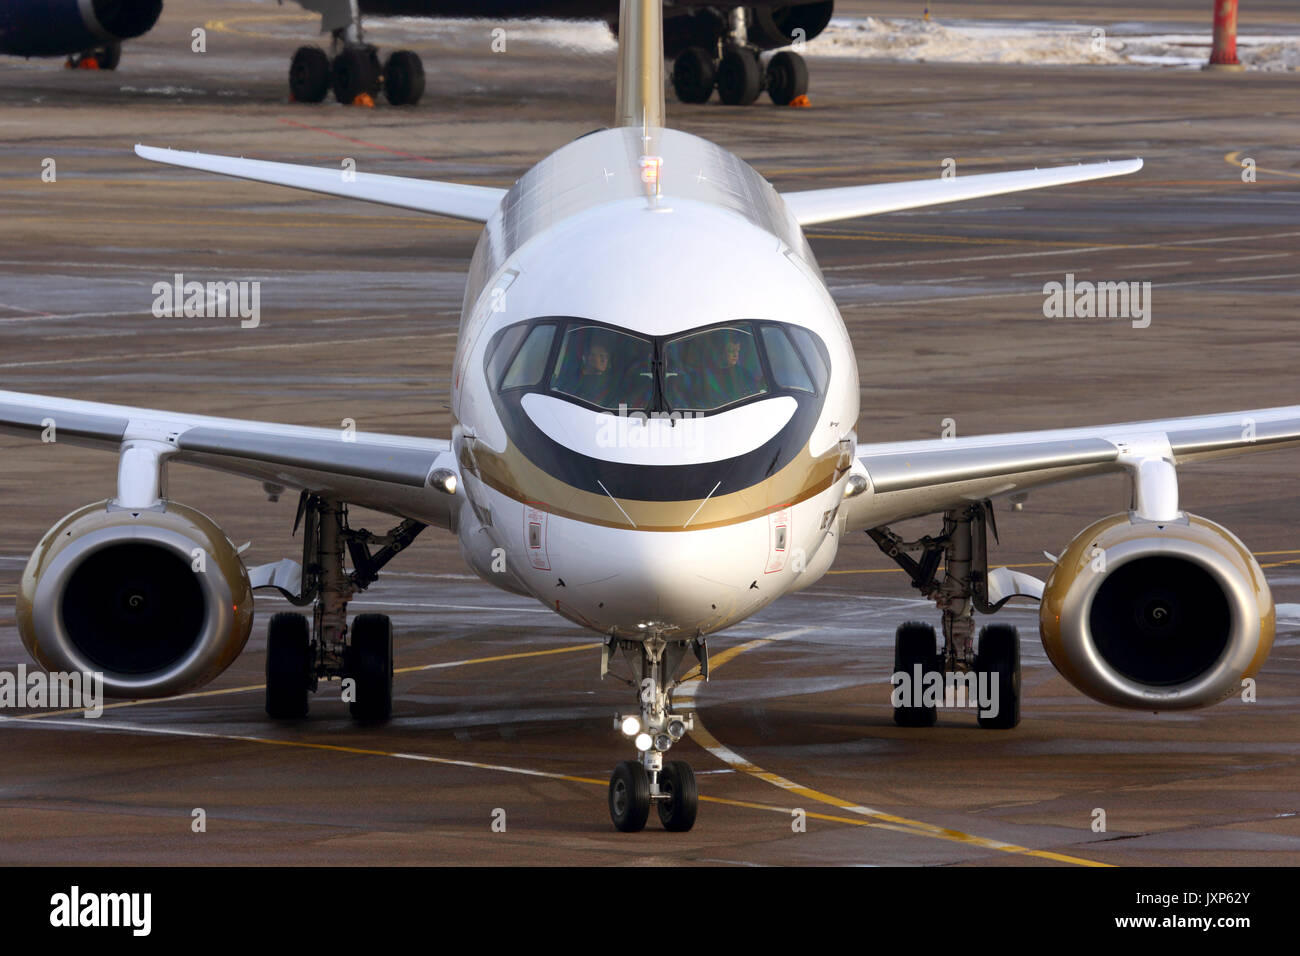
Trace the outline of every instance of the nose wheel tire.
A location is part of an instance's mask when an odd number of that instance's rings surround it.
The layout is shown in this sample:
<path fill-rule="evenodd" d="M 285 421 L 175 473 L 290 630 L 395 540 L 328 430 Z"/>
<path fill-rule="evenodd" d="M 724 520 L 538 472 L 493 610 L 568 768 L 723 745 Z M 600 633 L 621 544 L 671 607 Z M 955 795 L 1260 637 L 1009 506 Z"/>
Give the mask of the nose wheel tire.
<path fill-rule="evenodd" d="M 659 775 L 659 788 L 661 793 L 666 793 L 668 798 L 657 802 L 657 810 L 662 824 L 666 830 L 677 832 L 689 831 L 693 827 L 698 809 L 698 789 L 692 768 L 685 761 L 668 761 Z"/>
<path fill-rule="evenodd" d="M 347 676 L 355 680 L 355 700 L 349 704 L 352 717 L 359 721 L 383 721 L 390 718 L 392 710 L 393 636 L 391 621 L 388 616 L 380 614 L 361 614 L 351 624 L 351 640 L 348 652 Z"/>
<path fill-rule="evenodd" d="M 911 702 L 919 697 L 925 684 L 917 682 L 917 666 L 923 681 L 927 673 L 943 670 L 941 657 L 936 651 L 936 636 L 933 626 L 915 621 L 901 624 L 896 632 L 894 671 L 906 675 L 907 680 L 904 686 L 910 691 L 901 705 L 895 706 L 893 715 L 895 724 L 904 727 L 931 727 L 937 722 L 937 707 L 918 705 Z"/>
<path fill-rule="evenodd" d="M 651 800 L 648 774 L 640 763 L 633 761 L 624 761 L 615 768 L 609 785 L 608 800 L 611 818 L 616 828 L 623 832 L 638 832 L 644 829 L 649 813 Z"/>
<path fill-rule="evenodd" d="M 290 612 L 274 614 L 268 625 L 266 666 L 265 709 L 268 716 L 278 719 L 297 719 L 306 717 L 308 710 L 309 673 L 312 662 L 308 621 L 304 615 Z"/>
<path fill-rule="evenodd" d="M 981 630 L 975 658 L 975 670 L 978 675 L 987 675 L 991 695 L 996 690 L 997 712 L 986 717 L 982 714 L 991 702 L 981 701 L 981 714 L 977 719 L 980 727 L 991 729 L 1013 729 L 1020 722 L 1020 690 L 1021 684 L 1019 639 L 1017 628 L 1009 625 L 988 625 Z"/>
<path fill-rule="evenodd" d="M 720 100 L 727 105 L 750 105 L 756 100 L 761 90 L 763 74 L 757 55 L 753 51 L 740 47 L 730 47 L 723 54 L 717 70 L 716 83 Z"/>
<path fill-rule="evenodd" d="M 767 88 L 770 99 L 776 105 L 787 106 L 795 99 L 807 93 L 809 82 L 808 68 L 804 59 L 798 54 L 788 51 L 783 51 L 774 55 L 769 62 L 766 71 Z"/>

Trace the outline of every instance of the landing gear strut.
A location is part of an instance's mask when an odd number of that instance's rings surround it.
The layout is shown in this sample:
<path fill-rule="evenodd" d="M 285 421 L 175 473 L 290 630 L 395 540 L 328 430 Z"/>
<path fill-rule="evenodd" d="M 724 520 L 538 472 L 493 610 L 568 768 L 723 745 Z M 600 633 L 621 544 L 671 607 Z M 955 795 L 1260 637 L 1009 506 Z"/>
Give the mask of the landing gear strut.
<path fill-rule="evenodd" d="M 292 719 L 308 715 L 308 692 L 318 689 L 320 679 L 352 681 L 344 690 L 354 720 L 381 721 L 390 718 L 392 707 L 393 633 L 390 618 L 380 614 L 359 614 L 348 629 L 347 604 L 354 594 L 367 588 L 390 559 L 408 546 L 426 526 L 409 518 L 383 536 L 348 527 L 346 504 L 304 493 L 300 499 L 295 529 L 301 524 L 304 532 L 301 593 L 280 592 L 297 606 L 314 605 L 310 628 L 305 615 L 293 612 L 277 613 L 269 623 L 266 669 L 266 713 L 273 718 Z M 354 570 L 345 571 L 344 553 L 350 556 Z"/>
<path fill-rule="evenodd" d="M 305 46 L 298 49 L 291 61 L 289 80 L 291 100 L 296 102 L 321 103 L 332 88 L 337 101 L 346 105 L 372 105 L 381 87 L 391 105 L 415 105 L 424 93 L 425 79 L 421 57 L 412 51 L 400 50 L 392 53 L 381 67 L 378 49 L 364 40 L 359 11 L 355 2 L 351 6 L 351 18 L 347 24 L 332 31 L 331 55 L 318 47 Z"/>
<path fill-rule="evenodd" d="M 694 715 L 672 713 L 671 694 L 678 683 L 672 679 L 688 650 L 693 650 L 700 662 L 702 676 L 707 677 L 707 656 L 702 639 L 667 639 L 654 632 L 641 641 L 610 636 L 603 650 L 602 677 L 608 672 L 611 653 L 622 650 L 635 678 L 626 682 L 638 690 L 639 713 L 614 716 L 615 727 L 632 740 L 638 752 L 638 760 L 620 762 L 611 778 L 608 794 L 610 816 L 617 830 L 633 833 L 644 829 L 652 803 L 656 807 L 662 824 L 669 831 L 689 831 L 694 825 L 698 808 L 698 789 L 693 771 L 686 761 L 664 761 L 664 753 L 694 727 Z"/>
<path fill-rule="evenodd" d="M 924 596 L 934 600 L 942 614 L 942 648 L 936 653 L 934 628 L 914 621 L 900 626 L 895 637 L 895 671 L 907 675 L 909 689 L 920 682 L 939 680 L 946 694 L 949 689 L 948 675 L 968 675 L 963 687 L 988 692 L 988 700 L 979 700 L 979 727 L 1009 729 L 1018 725 L 1020 716 L 1020 659 L 1018 631 L 1012 625 L 988 625 L 981 630 L 977 648 L 973 611 L 990 614 L 999 609 L 988 601 L 987 532 L 996 533 L 991 502 L 983 501 L 945 513 L 943 533 L 908 542 L 884 526 L 866 532 L 886 554 L 911 576 L 911 583 Z M 894 721 L 900 726 L 932 726 L 936 721 L 936 706 L 915 693 L 894 709 Z M 935 575 L 941 560 L 945 566 L 942 581 Z"/>

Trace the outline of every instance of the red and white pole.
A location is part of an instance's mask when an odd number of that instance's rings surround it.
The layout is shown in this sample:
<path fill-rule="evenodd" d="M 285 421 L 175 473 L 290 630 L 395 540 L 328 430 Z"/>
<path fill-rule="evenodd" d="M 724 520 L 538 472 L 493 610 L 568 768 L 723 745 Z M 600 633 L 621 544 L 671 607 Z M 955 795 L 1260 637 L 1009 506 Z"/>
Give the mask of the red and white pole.
<path fill-rule="evenodd" d="M 1213 44 L 1210 59 L 1204 68 L 1219 70 L 1242 70 L 1243 66 L 1238 60 L 1236 47 L 1238 8 L 1238 0 L 1215 0 L 1213 35 Z"/>

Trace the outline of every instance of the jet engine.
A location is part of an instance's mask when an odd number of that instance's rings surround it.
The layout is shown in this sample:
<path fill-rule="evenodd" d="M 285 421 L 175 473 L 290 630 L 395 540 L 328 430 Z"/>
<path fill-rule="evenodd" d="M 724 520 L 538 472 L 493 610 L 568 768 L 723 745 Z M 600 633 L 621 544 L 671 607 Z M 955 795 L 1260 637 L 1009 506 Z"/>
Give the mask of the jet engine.
<path fill-rule="evenodd" d="M 822 32 L 828 24 L 832 16 L 834 4 L 833 0 L 818 2 L 757 7 L 750 9 L 747 16 L 748 40 L 762 50 L 775 49 L 789 45 L 797 40 L 811 40 Z"/>
<path fill-rule="evenodd" d="M 1182 513 L 1175 521 L 1155 522 L 1124 513 L 1102 519 L 1081 532 L 1062 554 L 1047 581 L 1040 610 L 1040 638 L 1053 665 L 1073 686 L 1096 700 L 1116 706 L 1150 710 L 1188 709 L 1213 704 L 1241 689 L 1243 679 L 1257 673 L 1271 649 L 1275 625 L 1274 604 L 1262 570 L 1247 548 L 1229 531 L 1204 518 Z"/>
<path fill-rule="evenodd" d="M 141 36 L 156 24 L 162 9 L 162 0 L 6 0 L 0 7 L 0 53 L 28 56 L 55 56 L 75 53 Z"/>
<path fill-rule="evenodd" d="M 253 624 L 253 599 L 247 572 L 232 543 L 208 517 L 179 503 L 164 500 L 157 509 L 130 511 L 104 501 L 78 509 L 60 520 L 39 542 L 22 575 L 17 602 L 17 622 L 22 641 L 37 663 L 52 671 L 102 672 L 106 696 L 136 698 L 168 696 L 194 689 L 219 675 L 243 649 Z"/>

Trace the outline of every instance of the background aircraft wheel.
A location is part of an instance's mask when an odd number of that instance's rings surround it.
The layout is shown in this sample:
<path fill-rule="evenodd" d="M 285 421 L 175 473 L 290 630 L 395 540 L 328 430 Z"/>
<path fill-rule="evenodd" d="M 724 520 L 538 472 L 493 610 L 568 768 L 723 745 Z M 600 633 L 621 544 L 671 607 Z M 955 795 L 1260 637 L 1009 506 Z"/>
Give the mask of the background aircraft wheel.
<path fill-rule="evenodd" d="M 120 63 L 121 55 L 121 44 L 115 42 L 95 50 L 94 55 L 98 61 L 99 69 L 104 70 L 115 70 Z"/>
<path fill-rule="evenodd" d="M 389 719 L 392 709 L 393 637 L 391 621 L 388 616 L 380 614 L 362 614 L 355 619 L 351 627 L 351 639 L 348 651 L 348 663 L 345 676 L 355 679 L 356 700 L 349 704 L 353 719 L 364 721 L 380 721 Z"/>
<path fill-rule="evenodd" d="M 782 106 L 789 105 L 794 99 L 807 93 L 809 82 L 808 68 L 804 59 L 798 54 L 788 51 L 783 51 L 774 55 L 768 63 L 766 74 L 768 94 L 774 104 Z"/>
<path fill-rule="evenodd" d="M 639 832 L 644 828 L 647 821 L 651 802 L 648 776 L 643 766 L 636 761 L 625 761 L 617 765 L 612 775 L 608 793 L 608 801 L 611 818 L 617 829 L 623 832 Z"/>
<path fill-rule="evenodd" d="M 683 761 L 671 761 L 666 763 L 659 777 L 661 792 L 671 793 L 671 799 L 657 802 L 657 808 L 662 824 L 666 830 L 678 832 L 690 831 L 695 821 L 698 807 L 698 790 L 694 773 L 689 764 Z"/>
<path fill-rule="evenodd" d="M 704 103 L 709 99 L 715 86 L 717 74 L 717 66 L 712 55 L 702 47 L 693 46 L 687 48 L 675 59 L 672 74 L 672 83 L 678 100 L 683 103 Z"/>
<path fill-rule="evenodd" d="M 313 103 L 322 102 L 329 91 L 331 80 L 331 68 L 328 56 L 322 48 L 311 46 L 303 46 L 296 51 L 291 61 L 289 76 L 290 93 L 294 102 Z"/>
<path fill-rule="evenodd" d="M 757 56 L 753 51 L 739 47 L 730 47 L 724 52 L 717 69 L 716 82 L 720 100 L 726 105 L 748 105 L 754 102 L 760 92 L 763 75 Z"/>
<path fill-rule="evenodd" d="M 373 48 L 361 48 L 356 47 L 343 50 L 334 60 L 332 68 L 332 85 L 336 100 L 346 105 L 350 105 L 362 94 L 373 96 L 378 91 L 380 72 L 377 55 Z"/>
<path fill-rule="evenodd" d="M 278 719 L 295 719 L 305 717 L 308 712 L 308 691 L 311 654 L 308 622 L 304 615 L 291 612 L 276 613 L 269 621 L 267 636 L 265 710 L 270 717 Z"/>
<path fill-rule="evenodd" d="M 923 688 L 915 684 L 915 666 L 919 664 L 923 675 L 936 670 L 942 671 L 942 663 L 936 651 L 936 635 L 932 625 L 918 622 L 906 622 L 896 630 L 895 657 L 895 672 L 907 673 L 910 689 L 917 695 Z M 896 725 L 907 727 L 932 727 L 937 721 L 937 709 L 933 706 L 915 706 L 909 703 L 894 708 L 894 721 Z"/>
<path fill-rule="evenodd" d="M 386 61 L 383 72 L 385 95 L 391 105 L 415 105 L 422 96 L 425 86 L 425 76 L 421 58 L 414 51 L 402 50 L 391 54 Z"/>
<path fill-rule="evenodd" d="M 977 718 L 980 728 L 1009 729 L 1016 727 L 1020 720 L 1020 648 L 1017 628 L 1009 625 L 988 625 L 981 629 L 975 660 L 975 671 L 980 675 L 987 673 L 992 694 L 992 683 L 996 682 L 997 713 L 989 717 L 981 716 Z M 980 701 L 981 711 L 992 702 Z"/>

